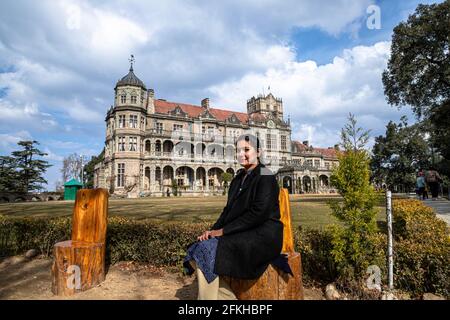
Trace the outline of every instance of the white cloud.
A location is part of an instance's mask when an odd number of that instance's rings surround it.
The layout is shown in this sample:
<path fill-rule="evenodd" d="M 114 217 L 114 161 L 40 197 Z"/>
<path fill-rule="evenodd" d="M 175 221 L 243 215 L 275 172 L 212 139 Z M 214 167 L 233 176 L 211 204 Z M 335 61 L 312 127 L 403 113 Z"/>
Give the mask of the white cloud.
<path fill-rule="evenodd" d="M 252 95 L 256 95 L 269 85 L 273 94 L 283 98 L 285 118 L 289 114 L 297 125 L 293 132 L 293 136 L 304 140 L 308 139 L 323 146 L 332 145 L 338 141 L 340 128 L 346 122 L 346 118 L 351 111 L 367 129 L 374 129 L 383 130 L 387 118 L 398 118 L 398 111 L 387 105 L 383 93 L 381 74 L 385 67 L 390 53 L 390 42 L 380 42 L 370 46 L 358 46 L 345 50 L 341 55 L 334 58 L 333 62 L 325 65 L 318 65 L 313 61 L 307 61 L 299 62 L 289 57 L 277 67 L 272 67 L 264 72 L 256 73 L 248 73 L 239 79 L 212 86 L 208 89 L 212 94 L 212 100 L 216 105 L 231 106 L 240 106 L 241 111 L 245 111 L 245 101 Z"/>
<path fill-rule="evenodd" d="M 28 103 L 24 105 L 20 104 L 14 105 L 10 102 L 0 98 L 0 125 L 3 130 L 13 130 L 19 128 L 26 128 L 41 131 L 51 130 L 58 127 L 58 125 L 51 115 L 41 112 L 35 103 Z"/>
<path fill-rule="evenodd" d="M 8 134 L 0 134 L 0 149 L 3 155 L 9 154 L 12 151 L 17 149 L 17 143 L 22 140 L 32 140 L 32 138 L 29 132 L 27 131 L 21 131 L 17 132 Z"/>
<path fill-rule="evenodd" d="M 72 101 L 70 101 L 65 104 L 67 113 L 74 119 L 79 121 L 93 123 L 101 124 L 104 120 L 104 116 L 98 112 L 89 108 L 81 103 L 76 99 Z"/>
<path fill-rule="evenodd" d="M 43 152 L 47 154 L 47 155 L 43 157 L 46 160 L 50 160 L 59 162 L 63 160 L 64 157 L 53 152 L 47 147 L 46 146 L 43 150 Z"/>

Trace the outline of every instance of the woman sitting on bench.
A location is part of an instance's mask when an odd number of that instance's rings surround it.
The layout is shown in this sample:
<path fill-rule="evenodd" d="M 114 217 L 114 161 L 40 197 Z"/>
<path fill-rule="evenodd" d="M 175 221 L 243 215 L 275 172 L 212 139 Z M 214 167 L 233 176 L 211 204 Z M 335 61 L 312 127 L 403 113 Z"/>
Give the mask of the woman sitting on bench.
<path fill-rule="evenodd" d="M 243 169 L 239 170 L 230 185 L 227 203 L 220 217 L 210 230 L 206 231 L 198 237 L 197 241 L 189 246 L 184 261 L 185 270 L 188 274 L 192 274 L 196 268 L 198 281 L 198 300 L 215 300 L 236 299 L 235 295 L 222 277 L 227 276 L 240 279 L 257 279 L 264 273 L 270 263 L 280 257 L 283 241 L 283 225 L 280 220 L 279 201 L 279 189 L 277 181 L 273 173 L 260 162 L 261 149 L 259 139 L 252 134 L 243 134 L 237 140 L 236 150 L 238 160 Z"/>

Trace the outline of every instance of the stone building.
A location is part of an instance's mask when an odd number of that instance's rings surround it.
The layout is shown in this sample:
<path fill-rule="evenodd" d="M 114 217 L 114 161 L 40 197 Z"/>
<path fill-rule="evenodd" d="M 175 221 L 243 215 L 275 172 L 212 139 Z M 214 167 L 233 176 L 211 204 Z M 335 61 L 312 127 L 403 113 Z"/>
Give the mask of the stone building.
<path fill-rule="evenodd" d="M 106 126 L 105 153 L 104 161 L 95 167 L 94 182 L 95 187 L 108 188 L 112 194 L 126 197 L 161 196 L 172 193 L 176 190 L 183 195 L 198 195 L 221 194 L 225 184 L 221 173 L 228 172 L 233 176 L 240 167 L 236 159 L 235 144 L 237 137 L 245 131 L 259 137 L 263 146 L 265 163 L 292 192 L 328 192 L 329 167 L 337 161 L 334 149 L 316 149 L 292 140 L 290 122 L 283 119 L 283 101 L 270 94 L 253 97 L 247 101 L 247 112 L 243 113 L 211 107 L 208 98 L 203 99 L 199 105 L 171 102 L 156 98 L 154 89 L 147 89 L 145 84 L 134 74 L 132 62 L 129 73 L 116 83 L 115 89 L 114 104 L 106 113 Z M 306 184 L 297 184 L 300 180 Z"/>

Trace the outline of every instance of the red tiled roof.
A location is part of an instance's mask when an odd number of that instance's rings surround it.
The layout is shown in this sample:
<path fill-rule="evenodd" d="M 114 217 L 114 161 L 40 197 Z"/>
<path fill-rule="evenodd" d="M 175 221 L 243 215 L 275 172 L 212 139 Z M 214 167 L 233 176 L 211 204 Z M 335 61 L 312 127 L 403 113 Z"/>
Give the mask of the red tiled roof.
<path fill-rule="evenodd" d="M 317 148 L 313 147 L 312 150 L 307 150 L 310 148 L 304 144 L 298 141 L 293 140 L 292 143 L 295 144 L 295 145 L 300 153 L 303 152 L 308 151 L 321 154 L 322 156 L 332 158 L 337 158 L 337 153 L 335 149 L 333 148 Z"/>
<path fill-rule="evenodd" d="M 154 101 L 155 109 L 155 113 L 166 114 L 173 110 L 178 106 L 191 117 L 196 118 L 205 110 L 203 107 L 199 106 L 181 103 L 171 102 L 155 99 Z M 214 108 L 209 108 L 209 112 L 219 121 L 224 121 L 228 118 L 233 114 L 243 123 L 248 123 L 248 115 L 245 113 L 226 110 Z"/>
<path fill-rule="evenodd" d="M 335 149 L 333 148 L 313 148 L 313 149 L 321 154 L 325 157 L 328 157 L 337 158 L 337 153 Z"/>

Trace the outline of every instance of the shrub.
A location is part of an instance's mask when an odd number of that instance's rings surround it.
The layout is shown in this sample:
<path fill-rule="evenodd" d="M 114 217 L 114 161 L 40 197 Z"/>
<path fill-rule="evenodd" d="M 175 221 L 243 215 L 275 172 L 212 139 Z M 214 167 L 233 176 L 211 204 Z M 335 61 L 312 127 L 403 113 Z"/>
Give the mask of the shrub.
<path fill-rule="evenodd" d="M 450 298 L 450 233 L 447 224 L 443 221 L 437 218 L 432 209 L 424 205 L 421 201 L 415 200 L 393 200 L 393 211 L 394 221 L 393 225 L 394 235 L 394 273 L 396 285 L 417 295 L 421 295 L 425 292 L 434 292 Z"/>
<path fill-rule="evenodd" d="M 370 159 L 367 151 L 363 148 L 368 138 L 368 132 L 363 132 L 361 128 L 357 128 L 354 116 L 350 115 L 349 122 L 341 132 L 342 145 L 345 151 L 338 154 L 340 165 L 334 168 L 330 179 L 332 186 L 336 188 L 344 201 L 330 201 L 329 205 L 333 214 L 343 225 L 335 225 L 330 228 L 332 249 L 331 253 L 339 273 L 342 277 L 359 279 L 363 277 L 368 266 L 373 263 L 377 258 L 375 254 L 376 249 L 373 240 L 377 231 L 374 206 L 377 200 L 377 195 L 370 181 Z"/>

